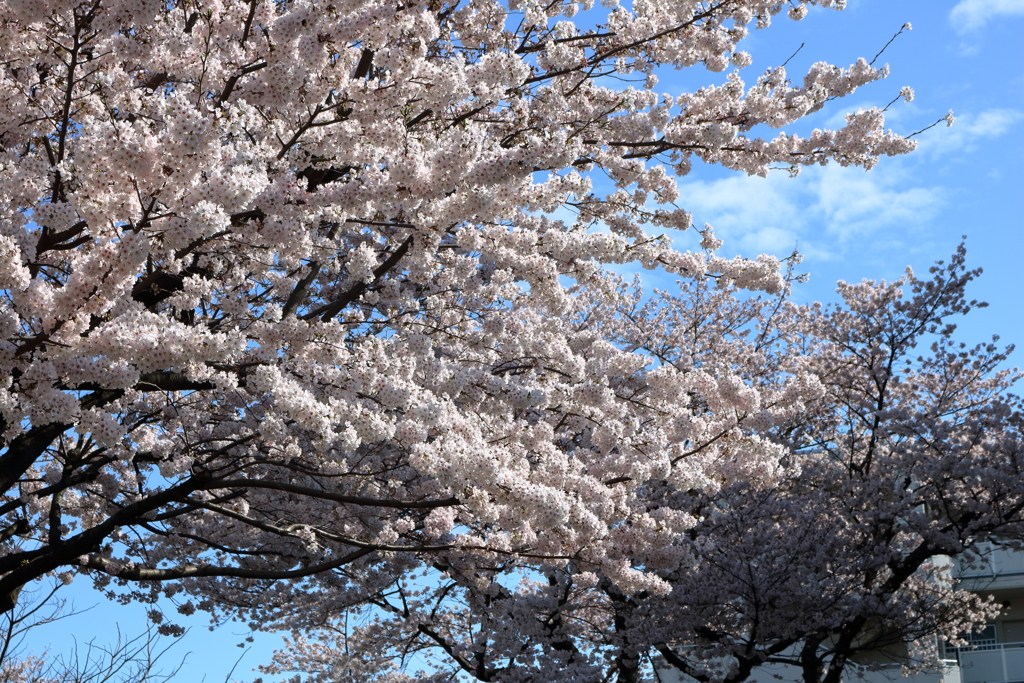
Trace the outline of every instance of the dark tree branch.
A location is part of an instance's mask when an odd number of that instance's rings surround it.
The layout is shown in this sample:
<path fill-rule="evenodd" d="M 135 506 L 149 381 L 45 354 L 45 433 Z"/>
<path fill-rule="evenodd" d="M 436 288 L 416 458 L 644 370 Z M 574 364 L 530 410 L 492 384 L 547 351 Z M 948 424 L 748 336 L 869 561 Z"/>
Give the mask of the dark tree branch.
<path fill-rule="evenodd" d="M 221 107 L 231 94 L 233 90 L 236 86 L 238 81 L 242 76 L 255 72 L 268 66 L 266 60 L 258 63 L 242 68 L 239 74 L 233 75 L 227 80 L 221 94 L 217 97 L 216 107 Z M 255 0 L 253 0 L 251 7 L 255 7 Z"/>
<path fill-rule="evenodd" d="M 256 488 L 282 491 L 308 497 L 356 505 L 400 509 L 430 509 L 457 506 L 462 503 L 454 497 L 437 500 L 409 501 L 346 495 L 278 481 L 246 479 L 209 479 L 200 488 L 206 490 L 212 489 L 245 488 Z"/>
<path fill-rule="evenodd" d="M 363 48 L 360 59 L 352 75 L 352 79 L 358 79 L 367 78 L 370 73 L 374 56 L 374 52 L 368 48 Z"/>
<path fill-rule="evenodd" d="M 282 318 L 285 318 L 293 314 L 298 305 L 305 296 L 309 286 L 316 278 L 319 274 L 322 265 L 317 261 L 309 262 L 310 272 L 298 282 L 287 300 L 282 310 Z"/>
<path fill-rule="evenodd" d="M 357 300 L 369 286 L 366 282 L 360 282 L 334 301 L 299 317 L 304 321 L 321 315 L 321 322 L 328 322 L 350 304 Z M 413 244 L 414 236 L 410 235 L 378 268 L 373 271 L 374 279 L 371 284 L 375 283 L 398 264 Z"/>
<path fill-rule="evenodd" d="M 218 577 L 276 580 L 300 578 L 335 569 L 358 560 L 376 551 L 371 548 L 359 548 L 343 556 L 305 567 L 288 570 L 264 570 L 191 564 L 169 569 L 155 569 L 140 567 L 123 567 L 114 561 L 93 555 L 88 556 L 84 566 L 117 576 L 120 579 L 130 581 L 163 581 L 187 578 Z"/>

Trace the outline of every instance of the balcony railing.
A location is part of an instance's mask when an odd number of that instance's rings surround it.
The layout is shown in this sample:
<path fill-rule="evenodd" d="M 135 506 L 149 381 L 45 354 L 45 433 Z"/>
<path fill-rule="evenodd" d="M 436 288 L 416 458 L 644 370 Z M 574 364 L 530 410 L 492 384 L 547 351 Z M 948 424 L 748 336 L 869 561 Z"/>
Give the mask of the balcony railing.
<path fill-rule="evenodd" d="M 926 671 L 912 674 L 908 677 L 903 675 L 903 665 L 899 663 L 864 665 L 847 662 L 847 669 L 851 675 L 848 680 L 864 683 L 965 683 L 961 680 L 959 666 L 956 660 L 943 658 L 941 662 L 941 669 Z M 799 674 L 794 680 L 800 681 Z"/>
<path fill-rule="evenodd" d="M 1016 642 L 978 645 L 956 649 L 946 649 L 947 656 L 955 654 L 959 663 L 962 683 L 1024 683 L 1024 642 Z"/>
<path fill-rule="evenodd" d="M 1004 547 L 994 546 L 990 544 L 982 544 L 983 558 L 979 564 L 973 567 L 961 567 L 960 579 L 990 577 L 994 578 L 1004 576 L 1024 575 L 1024 552 L 1019 551 Z"/>

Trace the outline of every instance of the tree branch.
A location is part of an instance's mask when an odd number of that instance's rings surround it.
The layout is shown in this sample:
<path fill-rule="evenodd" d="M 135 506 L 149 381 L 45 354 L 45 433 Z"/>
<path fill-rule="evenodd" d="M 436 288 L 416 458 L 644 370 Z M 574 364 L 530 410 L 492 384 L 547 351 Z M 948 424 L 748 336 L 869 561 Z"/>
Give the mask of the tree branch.
<path fill-rule="evenodd" d="M 322 322 L 328 322 L 332 319 L 347 306 L 358 299 L 368 287 L 368 283 L 360 282 L 336 300 L 304 315 L 299 319 L 307 320 L 320 315 Z M 374 279 L 370 284 L 374 284 L 396 265 L 412 246 L 415 237 L 411 234 L 378 268 L 373 271 Z"/>
<path fill-rule="evenodd" d="M 82 566 L 108 573 L 122 580 L 137 581 L 162 581 L 186 578 L 220 577 L 276 580 L 300 578 L 327 571 L 349 564 L 376 551 L 371 548 L 359 548 L 341 557 L 298 569 L 286 570 L 263 570 L 191 564 L 169 569 L 153 569 L 141 567 L 123 567 L 114 561 L 93 555 L 88 556 Z"/>
<path fill-rule="evenodd" d="M 207 480 L 200 488 L 204 490 L 227 488 L 254 488 L 274 490 L 315 498 L 356 505 L 388 508 L 407 509 L 433 509 L 441 507 L 449 507 L 461 505 L 459 499 L 453 497 L 437 500 L 413 501 L 345 495 L 293 484 L 268 480 L 257 480 L 245 478 L 224 480 L 216 479 Z"/>

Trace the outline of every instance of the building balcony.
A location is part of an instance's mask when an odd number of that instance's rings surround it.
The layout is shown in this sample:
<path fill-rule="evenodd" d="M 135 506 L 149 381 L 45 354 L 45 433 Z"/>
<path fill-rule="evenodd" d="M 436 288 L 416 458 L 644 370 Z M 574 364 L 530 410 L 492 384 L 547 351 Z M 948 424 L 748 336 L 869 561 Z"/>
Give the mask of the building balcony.
<path fill-rule="evenodd" d="M 982 556 L 981 561 L 971 565 L 960 565 L 956 577 L 963 587 L 979 592 L 985 592 L 1024 587 L 1024 552 L 993 543 L 981 543 L 979 548 Z"/>
<path fill-rule="evenodd" d="M 960 683 L 1024 683 L 1024 642 L 1014 642 L 1012 643 L 1002 643 L 980 644 L 957 649 L 947 649 L 947 656 L 956 658 L 959 663 Z"/>

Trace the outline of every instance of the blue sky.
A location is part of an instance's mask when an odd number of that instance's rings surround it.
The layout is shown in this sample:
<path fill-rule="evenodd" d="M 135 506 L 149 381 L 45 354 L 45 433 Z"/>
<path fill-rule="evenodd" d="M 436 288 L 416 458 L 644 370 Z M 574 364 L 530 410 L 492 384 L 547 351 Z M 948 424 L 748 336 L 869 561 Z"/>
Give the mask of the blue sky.
<path fill-rule="evenodd" d="M 896 102 L 887 113 L 887 125 L 904 134 L 922 129 L 952 109 L 958 119 L 952 128 L 942 124 L 918 136 L 920 148 L 910 155 L 884 159 L 871 171 L 835 166 L 806 168 L 797 179 L 778 171 L 765 179 L 743 176 L 715 167 L 698 167 L 682 181 L 680 205 L 693 213 L 696 224 L 711 223 L 725 243 L 723 255 L 788 254 L 795 246 L 806 256 L 802 268 L 812 279 L 794 293 L 798 301 L 833 300 L 835 280 L 896 279 L 909 264 L 922 276 L 935 260 L 947 258 L 966 234 L 969 266 L 985 270 L 968 295 L 990 303 L 990 308 L 974 312 L 960 325 L 965 341 L 982 341 L 997 333 L 1006 342 L 1024 342 L 1021 299 L 1024 290 L 1022 202 L 1024 195 L 1024 40 L 1024 0 L 850 0 L 846 11 L 813 10 L 803 22 L 778 21 L 768 30 L 754 33 L 743 45 L 755 62 L 740 73 L 749 84 L 765 69 L 782 62 L 804 43 L 786 69 L 796 82 L 816 60 L 847 66 L 859 56 L 873 57 L 906 21 L 914 29 L 897 37 L 878 61 L 890 64 L 890 76 L 830 105 L 805 121 L 796 131 L 841 125 L 845 113 L 872 106 L 885 107 L 905 85 L 916 90 L 913 103 Z M 672 78 L 666 74 L 657 87 L 671 92 Z M 705 74 L 686 74 L 689 88 Z"/>
<path fill-rule="evenodd" d="M 787 70 L 796 81 L 815 60 L 847 65 L 860 56 L 872 57 L 904 23 L 911 22 L 914 30 L 899 37 L 879 60 L 890 63 L 891 77 L 834 103 L 807 121 L 806 128 L 838 125 L 846 112 L 869 106 L 884 106 L 906 85 L 916 89 L 914 102 L 893 104 L 888 121 L 894 129 L 907 134 L 928 125 L 952 109 L 958 118 L 953 128 L 937 127 L 920 136 L 920 150 L 908 156 L 884 160 L 871 172 L 833 167 L 807 169 L 796 179 L 781 172 L 766 179 L 744 177 L 721 169 L 699 165 L 682 181 L 680 205 L 693 213 L 696 223 L 710 222 L 726 242 L 723 255 L 787 254 L 796 246 L 806 255 L 803 267 L 812 280 L 794 293 L 798 301 L 833 300 L 835 280 L 896 279 L 907 265 L 924 274 L 933 261 L 950 256 L 963 235 L 967 235 L 969 265 L 986 270 L 969 295 L 990 302 L 990 308 L 974 312 L 960 325 L 965 341 L 978 342 L 998 333 L 1005 342 L 1024 342 L 1021 299 L 1024 294 L 1024 172 L 1024 9 L 1024 0 L 850 0 L 846 12 L 816 10 L 799 24 L 783 19 L 743 43 L 755 62 L 741 73 L 749 83 L 765 69 L 783 62 L 803 43 Z M 37 652 L 49 642 L 54 651 L 63 651 L 76 639 L 115 637 L 115 622 L 129 635 L 145 625 L 144 607 L 107 604 L 81 577 L 67 592 L 80 606 L 99 605 L 87 614 L 38 630 L 30 644 Z M 210 632 L 195 618 L 188 622 L 192 629 L 175 648 L 179 657 L 190 652 L 179 680 L 220 682 L 244 651 L 236 646 L 249 634 L 242 624 Z M 721 80 L 720 75 L 690 70 L 663 74 L 657 90 L 673 94 Z M 251 681 L 250 667 L 267 659 L 278 638 L 260 635 L 237 667 L 236 678 Z M 649 283 L 664 286 L 671 280 L 647 275 Z M 681 248 L 694 246 L 680 239 Z"/>

